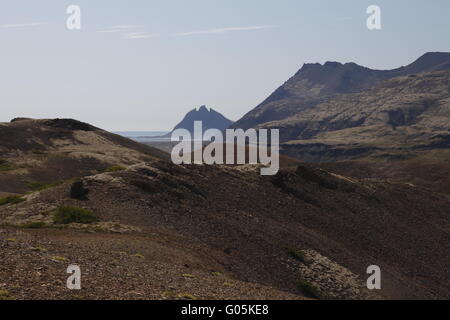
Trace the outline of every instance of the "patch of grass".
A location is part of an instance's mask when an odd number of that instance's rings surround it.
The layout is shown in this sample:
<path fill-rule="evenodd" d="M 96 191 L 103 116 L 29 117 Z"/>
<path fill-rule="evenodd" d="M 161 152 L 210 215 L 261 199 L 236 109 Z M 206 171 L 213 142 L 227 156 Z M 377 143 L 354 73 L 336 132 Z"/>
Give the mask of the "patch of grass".
<path fill-rule="evenodd" d="M 0 165 L 0 172 L 4 172 L 13 170 L 13 167 L 9 166 L 11 165 L 6 164 L 4 165 Z"/>
<path fill-rule="evenodd" d="M 29 222 L 31 223 L 27 223 L 20 226 L 21 228 L 32 229 L 37 229 L 46 227 L 46 224 L 43 222 Z"/>
<path fill-rule="evenodd" d="M 118 165 L 114 165 L 116 166 L 112 166 L 106 169 L 105 172 L 116 172 L 126 170 L 126 168 L 122 166 Z"/>
<path fill-rule="evenodd" d="M 10 165 L 8 161 L 0 158 L 0 172 L 9 171 L 14 169 L 12 165 Z"/>
<path fill-rule="evenodd" d="M 11 296 L 8 290 L 0 290 L 0 300 L 7 300 L 11 298 Z"/>
<path fill-rule="evenodd" d="M 33 191 L 40 191 L 51 188 L 56 187 L 64 183 L 62 182 L 64 181 L 57 181 L 59 182 L 49 183 L 49 184 L 37 182 L 31 182 L 27 183 L 27 186 Z"/>
<path fill-rule="evenodd" d="M 223 274 L 220 272 L 212 272 L 212 275 L 215 276 L 220 276 Z"/>
<path fill-rule="evenodd" d="M 60 262 L 65 262 L 68 260 L 64 257 L 60 256 L 53 256 L 52 259 L 53 261 Z"/>
<path fill-rule="evenodd" d="M 72 223 L 89 224 L 96 222 L 98 219 L 94 213 L 89 210 L 82 208 L 70 206 L 60 206 L 54 215 L 54 223 L 59 224 L 68 224 Z"/>
<path fill-rule="evenodd" d="M 138 253 L 137 252 L 134 256 L 141 259 L 145 259 L 145 258 L 142 254 Z"/>
<path fill-rule="evenodd" d="M 162 293 L 161 296 L 166 299 L 169 298 L 174 298 L 176 297 L 176 293 L 175 293 L 172 291 L 166 291 Z"/>
<path fill-rule="evenodd" d="M 301 292 L 307 297 L 317 299 L 321 299 L 324 297 L 323 296 L 317 288 L 312 284 L 306 281 L 300 280 L 297 283 L 297 289 Z"/>
<path fill-rule="evenodd" d="M 105 231 L 105 229 L 100 226 L 95 226 L 93 230 L 95 232 L 100 233 Z"/>
<path fill-rule="evenodd" d="M 17 204 L 25 201 L 25 199 L 19 196 L 7 196 L 9 197 L 0 198 L 0 206 L 8 204 Z"/>
<path fill-rule="evenodd" d="M 232 283 L 228 282 L 224 282 L 223 285 L 225 287 L 231 287 L 232 285 Z"/>
<path fill-rule="evenodd" d="M 6 240 L 6 241 L 11 242 L 17 242 L 17 239 L 15 238 L 9 238 L 7 239 Z"/>
<path fill-rule="evenodd" d="M 181 293 L 176 296 L 180 299 L 189 300 L 197 300 L 197 299 L 194 295 L 187 293 Z"/>
<path fill-rule="evenodd" d="M 183 277 L 186 278 L 191 278 L 191 279 L 196 277 L 192 274 L 183 274 Z"/>
<path fill-rule="evenodd" d="M 304 264 L 308 264 L 310 263 L 305 254 L 304 251 L 291 248 L 287 247 L 286 249 L 289 256 L 294 259 Z"/>

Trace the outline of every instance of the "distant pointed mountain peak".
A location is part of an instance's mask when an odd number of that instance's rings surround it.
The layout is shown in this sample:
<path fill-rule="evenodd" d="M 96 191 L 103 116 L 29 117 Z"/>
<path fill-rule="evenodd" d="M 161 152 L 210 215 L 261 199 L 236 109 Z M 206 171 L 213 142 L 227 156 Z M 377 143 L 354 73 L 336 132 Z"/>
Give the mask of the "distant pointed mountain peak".
<path fill-rule="evenodd" d="M 209 112 L 210 110 L 209 111 L 206 105 L 202 105 L 198 110 L 199 111 L 205 111 Z"/>
<path fill-rule="evenodd" d="M 224 130 L 234 123 L 225 117 L 223 115 L 212 108 L 208 108 L 206 105 L 202 105 L 200 108 L 195 108 L 187 114 L 179 124 L 175 126 L 174 130 L 179 129 L 186 129 L 191 132 L 193 132 L 194 126 L 194 121 L 202 121 L 203 128 L 204 130 L 211 129 L 215 129 Z"/>
<path fill-rule="evenodd" d="M 324 67 L 342 67 L 343 65 L 342 63 L 333 61 L 327 61 L 324 65 Z"/>

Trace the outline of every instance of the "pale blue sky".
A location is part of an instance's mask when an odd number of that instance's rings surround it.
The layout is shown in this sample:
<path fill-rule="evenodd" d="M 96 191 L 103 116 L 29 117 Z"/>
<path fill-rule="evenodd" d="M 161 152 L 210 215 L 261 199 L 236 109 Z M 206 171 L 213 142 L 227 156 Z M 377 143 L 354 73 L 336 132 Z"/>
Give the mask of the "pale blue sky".
<path fill-rule="evenodd" d="M 16 116 L 43 118 L 66 117 L 75 118 L 111 130 L 170 130 L 187 111 L 204 104 L 214 108 L 235 121 L 253 108 L 298 70 L 303 63 L 333 61 L 348 62 L 352 61 L 373 68 L 386 69 L 408 64 L 427 51 L 450 51 L 450 0 L 421 1 L 403 0 L 319 0 L 311 1 L 289 0 L 81 0 L 2 0 L 0 4 L 0 109 L 0 121 L 7 121 Z M 66 7 L 72 3 L 82 8 L 82 31 L 68 31 L 66 27 Z M 366 8 L 373 3 L 382 8 L 382 31 L 369 31 L 366 27 Z"/>

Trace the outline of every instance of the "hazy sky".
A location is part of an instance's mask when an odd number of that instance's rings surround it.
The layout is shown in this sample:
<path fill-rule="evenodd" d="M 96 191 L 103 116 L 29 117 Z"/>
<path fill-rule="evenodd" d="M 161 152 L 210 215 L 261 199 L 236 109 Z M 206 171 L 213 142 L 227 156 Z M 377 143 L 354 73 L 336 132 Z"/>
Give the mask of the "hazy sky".
<path fill-rule="evenodd" d="M 306 62 L 351 61 L 373 68 L 386 69 L 408 64 L 427 51 L 450 51 L 450 0 L 421 1 L 403 0 L 322 0 L 306 1 L 296 0 L 60 0 L 1 0 L 0 5 L 0 122 L 19 116 L 42 118 L 69 117 L 85 121 L 109 130 L 170 130 L 187 111 L 204 104 L 214 108 L 235 121 L 253 108 L 291 76 Z M 373 3 L 382 8 L 382 31 L 369 31 L 366 26 L 366 8 Z M 82 28 L 79 32 L 66 29 L 66 8 L 72 4 L 81 6 Z"/>

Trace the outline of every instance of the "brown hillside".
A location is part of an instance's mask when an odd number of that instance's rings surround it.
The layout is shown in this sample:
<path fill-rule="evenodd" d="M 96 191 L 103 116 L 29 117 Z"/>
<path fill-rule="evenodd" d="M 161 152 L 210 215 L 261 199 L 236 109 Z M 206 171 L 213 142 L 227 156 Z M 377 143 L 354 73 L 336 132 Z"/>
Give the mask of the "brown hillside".
<path fill-rule="evenodd" d="M 367 181 L 334 174 L 301 165 L 293 171 L 283 171 L 273 177 L 262 177 L 249 167 L 177 166 L 163 161 L 132 166 L 125 171 L 95 175 L 82 179 L 82 187 L 88 190 L 87 199 L 77 200 L 70 197 L 70 183 L 26 196 L 26 202 L 1 206 L 0 217 L 4 225 L 3 247 L 14 248 L 16 254 L 9 253 L 7 259 L 2 259 L 2 277 L 9 287 L 26 280 L 16 279 L 12 270 L 18 254 L 24 260 L 35 259 L 46 278 L 56 272 L 51 259 L 52 255 L 61 255 L 96 272 L 88 275 L 94 283 L 114 275 L 111 263 L 127 275 L 121 278 L 124 287 L 113 284 L 117 296 L 124 297 L 128 291 L 137 291 L 147 298 L 162 298 L 164 292 L 169 291 L 175 296 L 187 291 L 200 298 L 249 297 L 241 291 L 229 291 L 211 277 L 212 272 L 221 272 L 234 289 L 259 286 L 264 292 L 249 291 L 253 297 L 277 298 L 300 297 L 305 294 L 298 285 L 300 280 L 310 283 L 319 290 L 321 297 L 350 298 L 370 298 L 376 296 L 363 290 L 366 267 L 374 263 L 383 269 L 383 289 L 380 294 L 386 298 L 449 298 L 450 289 L 446 283 L 450 276 L 446 267 L 450 242 L 448 218 L 450 204 L 447 196 L 434 195 L 419 187 L 379 180 Z M 97 214 L 101 222 L 92 226 L 70 225 L 59 231 L 51 217 L 61 204 L 86 208 Z M 55 292 L 65 292 L 56 282 L 47 287 L 38 286 L 44 279 L 33 281 L 32 294 L 52 297 Z M 141 263 L 150 268 L 168 268 L 168 273 L 150 276 L 151 281 L 138 285 L 141 278 L 138 267 Z M 90 297 L 101 298 L 110 297 L 90 285 L 86 293 Z M 50 248 L 51 253 L 31 253 L 29 248 L 43 245 Z M 115 250 L 129 257 L 138 254 L 138 261 L 116 257 Z M 40 230 L 26 228 L 37 221 L 43 223 Z M 13 225 L 22 227 L 21 233 L 16 237 Z M 66 240 L 70 243 L 70 251 L 61 246 Z M 27 296 L 26 291 L 17 290 L 17 296 Z M 11 243 L 6 237 L 20 239 Z M 109 236 L 112 231 L 121 235 Z"/>
<path fill-rule="evenodd" d="M 23 193 L 47 184 L 55 184 L 71 178 L 97 173 L 105 170 L 112 166 L 125 166 L 151 159 L 168 159 L 167 154 L 151 147 L 143 145 L 84 123 L 69 119 L 59 119 L 37 120 L 20 118 L 14 120 L 10 123 L 0 123 L 0 196 L 9 193 Z"/>

